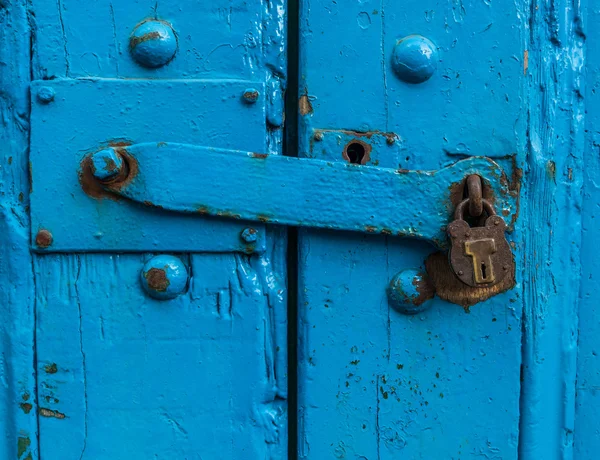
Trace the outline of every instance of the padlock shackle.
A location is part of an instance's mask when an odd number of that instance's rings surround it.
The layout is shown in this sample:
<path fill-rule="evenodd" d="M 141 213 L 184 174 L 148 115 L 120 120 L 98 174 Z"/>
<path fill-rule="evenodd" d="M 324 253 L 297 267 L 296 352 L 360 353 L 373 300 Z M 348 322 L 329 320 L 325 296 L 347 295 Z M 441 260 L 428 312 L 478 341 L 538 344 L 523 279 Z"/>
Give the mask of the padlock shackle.
<path fill-rule="evenodd" d="M 461 202 L 457 205 L 454 215 L 454 220 L 464 220 L 464 212 L 467 205 L 469 204 L 470 200 L 468 197 Z M 496 211 L 490 202 L 486 199 L 482 199 L 483 210 L 484 209 L 488 215 L 488 217 L 491 216 L 496 215 Z"/>

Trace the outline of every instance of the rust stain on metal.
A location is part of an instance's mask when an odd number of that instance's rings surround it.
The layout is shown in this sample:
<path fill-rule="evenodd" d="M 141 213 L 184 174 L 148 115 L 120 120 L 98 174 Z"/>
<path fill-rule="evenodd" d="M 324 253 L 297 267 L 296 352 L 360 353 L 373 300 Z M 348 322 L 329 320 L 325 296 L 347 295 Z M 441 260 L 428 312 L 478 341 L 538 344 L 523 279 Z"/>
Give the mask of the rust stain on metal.
<path fill-rule="evenodd" d="M 411 302 L 416 306 L 420 306 L 426 301 L 432 299 L 436 294 L 435 288 L 432 283 L 429 276 L 425 273 L 419 273 L 418 276 L 413 279 L 413 284 L 415 288 L 418 293 L 418 296 L 411 298 Z"/>
<path fill-rule="evenodd" d="M 64 419 L 67 417 L 64 413 L 46 408 L 40 408 L 39 410 L 39 414 L 44 417 L 55 418 L 60 419 Z"/>
<path fill-rule="evenodd" d="M 365 225 L 365 231 L 368 233 L 377 233 L 377 227 L 367 225 L 366 227 Z"/>
<path fill-rule="evenodd" d="M 51 245 L 53 241 L 53 237 L 51 233 L 47 230 L 45 229 L 41 229 L 43 230 L 39 230 L 36 236 L 35 241 L 36 246 L 40 247 L 41 248 L 47 248 Z"/>
<path fill-rule="evenodd" d="M 220 211 L 215 214 L 220 217 L 224 217 L 236 219 L 241 219 L 241 215 L 239 214 L 234 213 L 230 211 Z"/>
<path fill-rule="evenodd" d="M 198 206 L 197 212 L 203 215 L 208 215 L 210 214 L 209 209 L 207 206 L 200 206 L 199 208 Z"/>
<path fill-rule="evenodd" d="M 313 113 L 313 109 L 312 104 L 309 97 L 307 93 L 306 93 L 299 98 L 299 111 L 302 116 L 308 115 Z"/>
<path fill-rule="evenodd" d="M 259 96 L 259 92 L 255 90 L 253 91 L 246 91 L 243 93 L 243 97 L 246 101 L 251 102 L 255 102 L 258 100 Z"/>
<path fill-rule="evenodd" d="M 130 38 L 130 42 L 129 44 L 132 49 L 141 43 L 152 40 L 161 38 L 160 37 L 160 33 L 156 31 L 152 31 L 154 32 L 149 32 L 140 36 L 133 36 Z"/>
<path fill-rule="evenodd" d="M 374 136 L 382 136 L 386 138 L 386 142 L 393 144 L 397 140 L 401 138 L 395 133 L 391 132 L 386 132 L 378 130 L 364 131 L 359 131 L 339 129 L 316 129 L 314 133 L 326 134 L 328 133 L 341 134 L 352 137 L 365 138 L 370 139 Z"/>
<path fill-rule="evenodd" d="M 131 141 L 124 139 L 115 139 L 108 142 L 108 146 L 111 147 L 117 148 L 122 147 L 127 147 L 133 144 Z"/>
<path fill-rule="evenodd" d="M 528 70 L 529 62 L 528 50 L 524 50 L 523 63 L 524 63 L 523 68 L 523 74 L 526 75 Z"/>
<path fill-rule="evenodd" d="M 449 215 L 453 215 L 456 208 L 467 196 L 467 184 L 466 180 L 461 180 L 458 182 L 452 183 L 449 188 L 450 192 Z M 492 204 L 496 201 L 490 182 L 482 178 L 481 183 L 481 198 L 486 200 Z"/>
<path fill-rule="evenodd" d="M 509 193 L 515 200 L 515 210 L 512 217 L 510 222 L 507 225 L 508 229 L 512 230 L 519 216 L 520 212 L 520 201 L 521 197 L 520 194 L 523 175 L 522 169 L 517 166 L 517 160 L 516 156 L 512 156 L 512 173 L 510 179 L 505 178 L 507 185 Z"/>
<path fill-rule="evenodd" d="M 122 158 L 124 163 L 121 174 L 106 182 L 102 182 L 95 178 L 93 174 L 93 167 L 91 155 L 87 155 L 80 164 L 79 179 L 82 188 L 87 195 L 98 199 L 109 198 L 117 201 L 120 197 L 114 193 L 110 193 L 111 190 L 116 191 L 129 184 L 136 176 L 139 170 L 137 160 L 127 152 L 126 147 L 122 146 L 123 142 L 119 141 L 118 143 L 110 144 Z"/>
<path fill-rule="evenodd" d="M 514 272 L 508 273 L 500 283 L 490 287 L 472 287 L 465 284 L 458 279 L 451 269 L 448 259 L 448 255 L 443 252 L 435 252 L 429 256 L 425 262 L 426 271 L 430 278 L 433 287 L 437 296 L 449 302 L 462 306 L 467 312 L 469 307 L 511 289 L 515 286 Z"/>
<path fill-rule="evenodd" d="M 45 366 L 44 367 L 45 372 L 49 374 L 56 374 L 58 370 L 57 367 L 56 363 L 52 363 Z"/>
<path fill-rule="evenodd" d="M 19 405 L 25 414 L 29 414 L 33 407 L 31 403 L 20 403 Z"/>
<path fill-rule="evenodd" d="M 143 274 L 146 279 L 149 287 L 154 290 L 160 292 L 165 292 L 170 284 L 170 282 L 167 277 L 165 269 L 152 268 Z"/>
<path fill-rule="evenodd" d="M 257 217 L 258 221 L 265 223 L 267 223 L 271 221 L 271 218 L 265 215 L 258 215 Z"/>
<path fill-rule="evenodd" d="M 260 153 L 252 153 L 249 155 L 253 158 L 261 159 L 265 159 L 269 156 L 268 154 Z"/>

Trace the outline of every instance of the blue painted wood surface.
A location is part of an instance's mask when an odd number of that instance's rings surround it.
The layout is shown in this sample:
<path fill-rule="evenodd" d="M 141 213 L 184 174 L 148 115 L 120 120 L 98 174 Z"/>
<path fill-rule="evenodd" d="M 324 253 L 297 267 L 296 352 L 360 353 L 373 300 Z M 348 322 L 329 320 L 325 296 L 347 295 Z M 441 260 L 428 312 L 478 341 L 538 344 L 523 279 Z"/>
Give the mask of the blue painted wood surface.
<path fill-rule="evenodd" d="M 600 289 L 600 261 L 597 256 L 600 212 L 600 158 L 599 154 L 600 136 L 600 93 L 598 89 L 600 85 L 600 31 L 594 26 L 600 18 L 600 8 L 592 2 L 575 17 L 583 21 L 586 40 L 584 68 L 579 68 L 579 81 L 581 85 L 585 76 L 585 84 L 581 89 L 585 104 L 585 133 L 579 132 L 579 140 L 584 134 L 583 158 L 579 157 L 579 161 L 583 160 L 584 167 L 580 172 L 583 188 L 581 215 L 581 279 L 580 298 L 577 311 L 570 317 L 575 319 L 576 323 L 572 329 L 577 331 L 577 342 L 575 404 L 575 412 L 569 428 L 572 427 L 573 459 L 595 458 L 600 450 L 600 321 L 600 302 L 598 301 Z M 573 353 L 575 346 L 571 340 L 569 350 Z"/>
<path fill-rule="evenodd" d="M 278 331 L 285 323 L 282 288 L 270 259 L 231 254 L 193 255 L 183 258 L 193 276 L 188 292 L 172 301 L 150 299 L 140 287 L 140 272 L 149 255 L 48 255 L 38 257 L 34 268 L 36 277 L 38 392 L 40 411 L 40 458 L 52 459 L 79 458 L 284 458 L 286 423 L 285 389 L 280 387 L 279 374 L 287 372 L 278 360 Z"/>
<path fill-rule="evenodd" d="M 36 385 L 35 372 L 35 339 L 34 282 L 32 269 L 32 258 L 29 252 L 28 175 L 29 113 L 28 89 L 30 78 L 30 26 L 26 0 L 10 0 L 3 3 L 0 13 L 0 88 L 0 141 L 2 145 L 0 156 L 0 267 L 0 330 L 0 458 L 5 459 L 29 460 L 37 457 L 38 449 Z"/>
<path fill-rule="evenodd" d="M 332 169 L 348 171 L 437 171 L 470 157 L 490 157 L 507 175 L 506 220 L 515 221 L 508 236 L 516 256 L 516 287 L 466 310 L 437 298 L 407 317 L 390 306 L 385 288 L 399 272 L 422 273 L 425 259 L 437 248 L 427 242 L 331 230 L 300 230 L 298 254 L 298 337 L 287 335 L 286 228 L 253 223 L 254 234 L 237 220 L 218 220 L 85 195 L 79 176 L 82 159 L 114 142 L 183 144 L 273 155 L 282 154 L 286 60 L 285 0 L 154 1 L 5 0 L 0 6 L 0 97 L 2 153 L 0 163 L 0 459 L 330 458 L 382 459 L 411 458 L 596 459 L 600 448 L 597 223 L 600 202 L 598 148 L 599 9 L 592 1 L 517 2 L 409 0 L 303 1 L 299 26 L 299 88 L 299 137 L 288 145 L 288 154 L 333 164 Z M 363 182 L 347 188 L 338 208 L 302 207 L 298 201 L 314 191 L 310 175 L 297 159 L 278 162 L 293 180 L 294 193 L 281 193 L 269 203 L 289 213 L 280 223 L 301 224 L 294 216 L 317 212 L 310 224 L 339 219 L 347 224 L 368 195 L 381 200 L 386 192 Z M 164 299 L 149 297 L 141 280 L 147 261 L 167 254 L 185 263 L 187 277 Z M 193 167 L 182 161 L 186 150 L 166 149 L 182 179 L 169 174 L 157 203 L 175 209 L 177 187 L 195 197 L 193 174 L 201 174 L 201 156 Z M 444 233 L 439 221 L 450 206 L 448 186 L 416 192 L 440 195 L 434 211 L 407 198 L 395 201 L 393 221 L 436 213 L 427 238 Z M 298 350 L 297 410 L 290 414 L 299 450 L 288 454 L 288 341 Z M 347 146 L 356 141 L 370 150 L 364 166 L 347 165 Z M 223 181 L 244 173 L 233 157 L 221 173 Z M 236 197 L 220 200 L 215 179 L 214 206 L 232 207 Z M 244 212 L 250 217 L 260 206 L 247 193 Z M 51 245 L 38 245 L 40 229 L 51 233 Z M 280 180 L 255 173 L 254 182 Z M 149 192 L 138 182 L 134 199 Z"/>
<path fill-rule="evenodd" d="M 3 125 L 2 210 L 2 300 L 11 307 L 2 309 L 0 327 L 1 351 L 0 393 L 2 404 L 0 457 L 25 459 L 180 458 L 286 458 L 287 450 L 286 233 L 280 229 L 255 226 L 260 255 L 243 255 L 242 224 L 129 209 L 126 213 L 118 203 L 100 202 L 82 194 L 77 171 L 82 156 L 115 140 L 142 142 L 156 135 L 170 141 L 261 151 L 274 156 L 282 152 L 282 93 L 286 72 L 284 0 L 249 3 L 241 1 L 164 3 L 146 2 L 13 1 L 0 5 L 3 41 L 1 70 Z M 146 295 L 139 280 L 145 263 L 152 255 L 174 251 L 187 265 L 190 275 L 188 291 L 173 300 L 155 300 Z M 130 35 L 136 26 L 149 18 L 169 22 L 177 36 L 176 56 L 162 68 L 142 67 L 130 53 Z M 48 254 L 29 255 L 44 247 L 37 235 L 42 228 L 52 234 Z M 245 102 L 243 94 L 250 87 L 261 94 L 256 103 Z M 28 222 L 30 184 L 33 195 L 35 225 Z"/>
<path fill-rule="evenodd" d="M 434 249 L 426 243 L 404 242 L 380 236 L 368 236 L 301 230 L 299 262 L 299 458 L 331 458 L 390 459 L 479 458 L 517 458 L 519 439 L 521 336 L 523 298 L 523 220 L 520 216 L 510 237 L 518 267 L 516 288 L 466 310 L 436 298 L 430 302 L 429 309 L 414 316 L 404 316 L 390 307 L 384 289 L 399 271 L 424 268 L 424 261 Z M 355 138 L 382 152 L 370 164 L 413 170 L 441 168 L 462 156 L 482 155 L 496 158 L 517 180 L 527 153 L 524 61 L 527 17 L 525 5 L 483 2 L 389 1 L 336 3 L 316 0 L 301 3 L 300 155 L 343 162 L 342 149 Z M 439 63 L 430 79 L 420 84 L 401 82 L 392 69 L 392 55 L 397 41 L 410 34 L 423 34 L 438 47 Z M 393 146 L 381 151 L 380 146 L 391 137 Z"/>

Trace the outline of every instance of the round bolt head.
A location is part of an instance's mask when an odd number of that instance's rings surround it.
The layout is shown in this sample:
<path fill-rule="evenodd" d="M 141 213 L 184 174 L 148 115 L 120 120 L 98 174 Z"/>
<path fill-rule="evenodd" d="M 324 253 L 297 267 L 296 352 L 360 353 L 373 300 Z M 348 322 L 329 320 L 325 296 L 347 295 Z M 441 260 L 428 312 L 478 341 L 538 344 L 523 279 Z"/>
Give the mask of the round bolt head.
<path fill-rule="evenodd" d="M 158 300 L 168 300 L 173 299 L 184 293 L 187 289 L 188 281 L 188 272 L 186 267 L 180 259 L 174 256 L 166 255 L 153 256 L 144 266 L 141 273 L 141 282 L 144 289 L 149 296 Z"/>
<path fill-rule="evenodd" d="M 314 135 L 314 140 L 317 141 L 322 141 L 324 138 L 324 136 L 322 132 L 316 132 Z"/>
<path fill-rule="evenodd" d="M 251 104 L 252 104 L 256 103 L 260 95 L 259 91 L 253 88 L 249 88 L 244 91 L 243 95 L 243 99 L 246 103 Z"/>
<path fill-rule="evenodd" d="M 173 59 L 176 53 L 178 46 L 176 35 L 171 25 L 163 21 L 155 20 L 148 20 L 136 26 L 130 38 L 130 51 L 133 58 L 139 65 L 149 68 L 157 68 L 165 65 Z"/>
<path fill-rule="evenodd" d="M 408 83 L 421 83 L 431 78 L 436 69 L 438 60 L 438 54 L 436 46 L 428 39 L 420 35 L 410 35 L 397 41 L 393 52 L 392 61 L 392 67 L 396 75 L 402 80 Z"/>
<path fill-rule="evenodd" d="M 430 303 L 425 301 L 433 298 L 435 294 L 434 289 L 429 279 L 428 275 L 416 269 L 406 269 L 399 273 L 392 279 L 388 288 L 388 298 L 390 306 L 401 313 L 411 315 L 419 313 L 429 308 Z"/>
<path fill-rule="evenodd" d="M 253 243 L 257 241 L 258 237 L 258 232 L 256 229 L 252 228 L 247 228 L 242 232 L 241 236 L 243 240 L 247 243 Z"/>
<path fill-rule="evenodd" d="M 53 88 L 46 86 L 42 86 L 44 87 L 39 88 L 37 95 L 38 101 L 43 104 L 47 104 L 53 101 L 55 97 L 55 91 Z"/>
<path fill-rule="evenodd" d="M 110 147 L 94 153 L 91 157 L 92 171 L 93 174 L 96 179 L 106 182 L 114 178 L 122 172 L 124 167 L 124 161 L 120 154 L 113 148 Z"/>
<path fill-rule="evenodd" d="M 36 246 L 37 246 L 44 249 L 50 247 L 53 242 L 53 236 L 48 230 L 42 229 L 40 230 L 39 230 L 36 236 L 35 241 Z"/>

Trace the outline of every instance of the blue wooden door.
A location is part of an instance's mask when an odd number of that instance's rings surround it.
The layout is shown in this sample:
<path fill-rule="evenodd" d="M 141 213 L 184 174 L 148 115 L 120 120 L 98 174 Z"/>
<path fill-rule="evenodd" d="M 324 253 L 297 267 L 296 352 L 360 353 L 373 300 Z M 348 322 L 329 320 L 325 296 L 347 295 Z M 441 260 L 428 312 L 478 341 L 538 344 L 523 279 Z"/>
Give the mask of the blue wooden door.
<path fill-rule="evenodd" d="M 275 0 L 153 1 L 6 0 L 0 6 L 0 98 L 2 151 L 0 155 L 0 459 L 447 459 L 596 459 L 600 447 L 596 231 L 598 227 L 598 34 L 592 25 L 600 13 L 592 2 L 392 1 Z M 485 287 L 466 286 L 449 266 L 447 228 L 460 202 L 472 197 L 465 178 L 480 176 L 483 197 L 506 225 L 511 254 L 502 283 Z"/>
<path fill-rule="evenodd" d="M 505 179 L 482 173 L 490 181 L 504 180 L 516 208 L 499 210 L 511 227 L 508 233 L 516 264 L 516 286 L 486 300 L 473 298 L 444 274 L 437 241 L 427 241 L 420 229 L 439 214 L 420 199 L 421 183 L 399 198 L 399 211 L 415 218 L 413 240 L 394 237 L 384 228 L 366 229 L 380 236 L 303 229 L 299 230 L 298 458 L 407 459 L 470 458 L 521 459 L 598 458 L 598 402 L 596 255 L 598 158 L 595 122 L 598 66 L 592 22 L 598 17 L 595 4 L 582 2 L 380 1 L 335 2 L 316 0 L 300 3 L 299 156 L 337 162 L 352 162 L 395 169 L 432 171 L 474 156 L 490 157 L 507 174 Z M 406 285 L 421 283 L 423 271 L 436 280 L 437 297 L 413 308 L 410 316 L 398 311 L 385 293 L 389 283 L 400 280 Z M 365 205 L 376 216 L 390 196 L 385 190 L 351 190 L 339 204 L 348 214 Z M 454 208 L 452 191 L 447 189 L 437 197 Z M 412 300 L 423 300 L 415 289 Z"/>
<path fill-rule="evenodd" d="M 277 155 L 281 153 L 282 83 L 285 72 L 285 34 L 281 2 L 220 1 L 216 2 L 94 1 L 11 1 L 2 6 L 3 118 L 3 229 L 3 303 L 11 307 L 3 312 L 2 395 L 3 459 L 160 459 L 285 458 L 287 450 L 286 316 L 285 232 L 260 224 L 182 214 L 106 196 L 90 181 L 90 174 L 109 180 L 123 149 L 130 145 L 180 143 L 232 150 L 247 150 Z M 165 170 L 164 185 L 155 191 L 169 195 L 178 184 Z M 172 156 L 172 170 L 180 169 L 177 156 Z"/>

